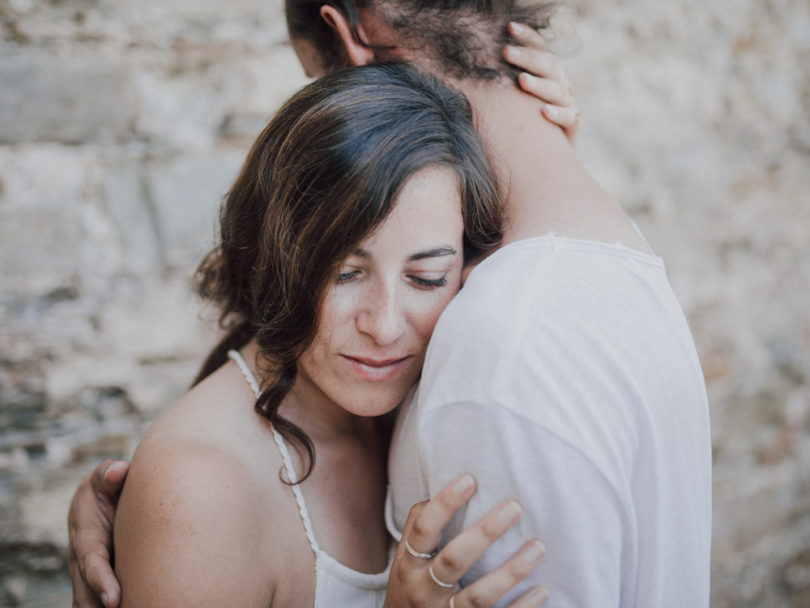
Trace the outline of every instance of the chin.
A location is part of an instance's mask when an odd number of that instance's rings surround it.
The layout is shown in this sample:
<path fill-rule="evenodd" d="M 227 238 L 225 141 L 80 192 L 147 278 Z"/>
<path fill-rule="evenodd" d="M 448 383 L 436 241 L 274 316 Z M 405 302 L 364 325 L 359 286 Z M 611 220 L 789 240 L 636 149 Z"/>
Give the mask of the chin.
<path fill-rule="evenodd" d="M 413 383 L 406 388 L 395 391 L 384 391 L 385 394 L 380 394 L 382 391 L 373 391 L 372 394 L 356 395 L 348 400 L 349 402 L 344 408 L 354 415 L 366 417 L 375 417 L 384 415 L 389 413 L 404 401 L 411 392 Z"/>

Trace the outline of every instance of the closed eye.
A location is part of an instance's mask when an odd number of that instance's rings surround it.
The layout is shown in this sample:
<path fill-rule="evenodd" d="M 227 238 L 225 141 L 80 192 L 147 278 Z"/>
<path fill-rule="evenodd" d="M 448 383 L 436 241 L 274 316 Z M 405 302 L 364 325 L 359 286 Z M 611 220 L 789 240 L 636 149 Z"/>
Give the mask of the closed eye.
<path fill-rule="evenodd" d="M 358 269 L 353 271 L 345 272 L 340 273 L 337 278 L 337 283 L 344 283 L 349 281 L 356 277 L 359 273 Z"/>
<path fill-rule="evenodd" d="M 421 287 L 428 288 L 436 288 L 445 286 L 447 283 L 447 275 L 443 275 L 443 276 L 437 279 L 428 279 L 421 277 L 412 275 L 410 278 L 414 283 Z"/>

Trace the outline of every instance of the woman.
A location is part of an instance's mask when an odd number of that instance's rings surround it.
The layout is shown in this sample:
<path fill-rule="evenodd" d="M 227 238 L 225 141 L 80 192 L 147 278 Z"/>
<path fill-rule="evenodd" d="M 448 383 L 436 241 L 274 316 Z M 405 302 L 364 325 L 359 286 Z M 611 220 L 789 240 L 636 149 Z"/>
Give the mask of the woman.
<path fill-rule="evenodd" d="M 71 574 L 74 584 L 74 600 L 78 606 L 97 606 L 96 596 L 100 596 L 105 605 L 114 606 L 118 603 L 118 586 L 109 568 L 108 538 L 120 483 L 126 473 L 126 464 L 105 462 L 98 466 L 93 475 L 77 491 L 70 517 L 71 547 Z M 537 78 L 522 75 L 519 80 L 520 85 L 529 92 L 554 103 L 572 103 L 548 93 L 566 82 L 563 75 L 558 83 L 546 80 L 541 77 L 559 71 L 556 63 L 548 68 L 548 54 L 538 47 L 537 36 L 531 31 L 525 36 L 527 28 L 517 29 L 510 27 L 510 32 L 517 41 L 527 45 L 519 57 L 506 54 L 512 64 L 533 71 Z M 426 509 L 431 525 L 418 528 L 428 537 L 437 535 L 451 510 L 459 505 L 474 489 L 469 489 L 460 495 L 448 491 L 429 503 Z M 243 325 L 235 328 L 229 339 L 212 357 L 203 371 L 207 374 L 214 370 L 226 360 L 228 349 L 241 346 L 250 336 L 249 328 Z M 411 576 L 398 576 L 397 580 L 419 580 L 432 581 L 428 576 L 426 560 L 408 555 L 406 560 L 400 560 L 394 572 Z M 543 111 L 547 118 L 566 128 L 571 136 L 576 125 L 574 108 L 546 105 Z M 302 38 L 291 27 L 291 34 L 298 51 Z M 468 562 L 472 554 L 466 552 L 463 559 L 458 560 L 460 569 Z M 457 580 L 456 573 L 448 574 L 446 580 Z M 435 546 L 436 542 L 427 541 L 423 546 Z M 118 560 L 120 569 L 123 556 L 119 551 Z M 368 521 L 375 521 L 378 516 L 375 512 Z M 321 449 L 320 467 L 324 457 Z M 248 349 L 248 363 L 252 353 Z M 342 544 L 352 544 L 351 539 Z M 414 577 L 414 567 L 419 569 Z M 311 35 L 319 35 L 312 29 Z"/>
<path fill-rule="evenodd" d="M 381 606 L 393 551 L 382 517 L 390 413 L 406 396 L 418 379 L 433 324 L 460 286 L 463 263 L 498 243 L 500 223 L 497 189 L 463 97 L 406 66 L 381 65 L 332 74 L 304 88 L 280 110 L 256 142 L 221 211 L 221 244 L 200 265 L 200 293 L 221 306 L 223 318 L 233 329 L 207 361 L 197 385 L 150 428 L 137 449 L 117 513 L 115 528 L 116 573 L 122 583 L 122 605 Z M 402 590 L 394 605 L 427 596 L 462 607 L 477 594 L 495 597 L 503 586 L 503 574 L 455 596 L 443 584 L 454 573 L 432 569 L 462 561 L 471 547 L 480 547 L 481 530 L 503 530 L 519 516 L 519 508 L 507 502 L 459 545 L 446 547 L 440 560 L 430 560 L 422 585 Z M 513 563 L 512 582 L 538 563 L 543 554 L 532 544 Z M 423 569 L 428 558 L 403 545 L 397 553 L 401 568 Z M 465 476 L 446 492 L 458 504 L 473 492 L 473 480 Z"/>

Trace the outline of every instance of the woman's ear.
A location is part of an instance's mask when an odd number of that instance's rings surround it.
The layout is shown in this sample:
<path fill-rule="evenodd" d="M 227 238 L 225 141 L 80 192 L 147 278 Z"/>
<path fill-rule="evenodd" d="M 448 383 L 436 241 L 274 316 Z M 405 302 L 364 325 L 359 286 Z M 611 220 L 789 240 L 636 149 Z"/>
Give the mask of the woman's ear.
<path fill-rule="evenodd" d="M 328 25 L 334 30 L 341 42 L 341 44 L 351 65 L 356 66 L 360 66 L 368 64 L 374 61 L 375 57 L 374 51 L 360 42 L 354 37 L 351 26 L 347 18 L 338 10 L 334 7 L 329 5 L 323 5 L 320 10 L 321 16 Z M 358 35 L 365 39 L 361 26 L 358 24 Z"/>

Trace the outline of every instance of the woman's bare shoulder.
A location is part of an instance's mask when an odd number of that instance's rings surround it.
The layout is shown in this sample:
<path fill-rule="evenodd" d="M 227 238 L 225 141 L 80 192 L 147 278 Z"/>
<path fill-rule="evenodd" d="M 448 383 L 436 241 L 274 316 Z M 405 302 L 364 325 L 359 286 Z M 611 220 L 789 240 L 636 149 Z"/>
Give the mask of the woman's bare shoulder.
<path fill-rule="evenodd" d="M 142 445 L 132 463 L 118 507 L 114 529 L 117 574 L 122 583 L 124 594 L 124 606 L 155 605 L 226 605 L 230 603 L 250 605 L 257 599 L 266 600 L 272 596 L 272 589 L 267 584 L 268 565 L 276 539 L 272 524 L 261 513 L 266 501 L 252 485 L 251 478 L 239 461 L 216 446 L 183 438 L 170 443 L 161 437 Z"/>
<path fill-rule="evenodd" d="M 186 435 L 215 441 L 219 438 L 233 439 L 235 445 L 240 444 L 232 431 L 255 434 L 269 431 L 258 419 L 253 409 L 255 396 L 234 364 L 227 363 L 188 391 L 156 420 L 145 434 L 146 439 L 159 434 L 168 434 L 173 436 Z"/>
<path fill-rule="evenodd" d="M 251 401 L 229 386 L 226 377 L 194 390 L 168 411 L 145 436 L 135 453 L 116 515 L 115 529 L 116 571 L 124 587 L 124 605 L 268 605 L 274 593 L 275 574 L 284 575 L 286 566 L 278 557 L 278 547 L 290 545 L 287 511 L 294 518 L 284 486 L 277 482 L 278 460 L 271 434 L 253 428 L 260 424 L 251 410 Z"/>

